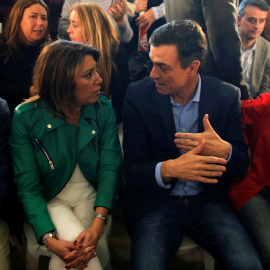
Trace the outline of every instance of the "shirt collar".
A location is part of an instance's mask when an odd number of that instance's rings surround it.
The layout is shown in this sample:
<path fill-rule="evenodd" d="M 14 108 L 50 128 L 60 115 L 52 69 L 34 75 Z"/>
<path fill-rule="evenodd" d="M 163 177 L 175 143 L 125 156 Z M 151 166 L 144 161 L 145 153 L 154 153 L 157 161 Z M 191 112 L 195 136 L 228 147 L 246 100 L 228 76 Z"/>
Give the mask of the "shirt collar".
<path fill-rule="evenodd" d="M 256 47 L 257 40 L 256 40 L 252 47 L 249 49 L 245 51 L 244 47 L 241 45 L 241 49 L 242 53 L 247 52 L 255 51 Z"/>
<path fill-rule="evenodd" d="M 199 74 L 198 75 L 198 83 L 196 92 L 194 96 L 188 103 L 186 106 L 189 104 L 191 104 L 193 102 L 200 102 L 201 88 L 201 78 Z M 170 96 L 171 104 L 174 105 L 180 104 L 178 103 L 173 101 L 173 99 L 171 95 Z"/>

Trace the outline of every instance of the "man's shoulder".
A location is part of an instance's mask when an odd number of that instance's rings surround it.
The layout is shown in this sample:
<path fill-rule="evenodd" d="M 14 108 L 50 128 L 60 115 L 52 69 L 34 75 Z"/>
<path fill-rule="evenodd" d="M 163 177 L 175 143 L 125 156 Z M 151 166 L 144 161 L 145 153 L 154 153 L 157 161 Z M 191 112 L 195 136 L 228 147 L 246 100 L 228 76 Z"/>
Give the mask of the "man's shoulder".
<path fill-rule="evenodd" d="M 258 48 L 260 50 L 261 48 L 259 47 L 264 47 L 266 50 L 267 55 L 270 56 L 270 42 L 266 40 L 262 37 L 260 37 L 262 36 L 258 37 L 257 41 L 257 45 L 255 50 L 256 52 Z"/>
<path fill-rule="evenodd" d="M 139 96 L 144 95 L 142 96 L 146 96 L 157 91 L 154 81 L 150 77 L 146 77 L 148 78 L 145 78 L 136 82 L 130 84 L 127 89 L 127 93 L 134 93 Z"/>
<path fill-rule="evenodd" d="M 233 85 L 218 78 L 214 77 L 201 75 L 202 83 L 202 93 L 208 93 L 218 95 L 226 95 L 226 96 L 238 94 L 239 92 L 239 88 Z"/>

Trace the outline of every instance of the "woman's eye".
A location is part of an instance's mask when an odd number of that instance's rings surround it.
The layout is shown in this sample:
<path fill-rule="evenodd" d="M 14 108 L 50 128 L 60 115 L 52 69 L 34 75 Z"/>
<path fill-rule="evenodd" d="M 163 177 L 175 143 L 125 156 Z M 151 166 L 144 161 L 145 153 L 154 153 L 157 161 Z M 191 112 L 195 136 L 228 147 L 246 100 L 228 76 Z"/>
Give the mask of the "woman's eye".
<path fill-rule="evenodd" d="M 92 76 L 92 72 L 91 72 L 87 74 L 86 73 L 86 78 L 91 78 Z"/>

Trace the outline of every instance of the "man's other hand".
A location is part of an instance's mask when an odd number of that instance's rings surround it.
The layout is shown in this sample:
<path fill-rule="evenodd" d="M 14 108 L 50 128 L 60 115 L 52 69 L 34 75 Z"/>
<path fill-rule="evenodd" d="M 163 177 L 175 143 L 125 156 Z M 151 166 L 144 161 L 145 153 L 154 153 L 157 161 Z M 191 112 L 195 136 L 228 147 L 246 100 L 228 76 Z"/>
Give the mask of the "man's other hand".
<path fill-rule="evenodd" d="M 162 163 L 161 170 L 161 176 L 165 184 L 169 182 L 173 178 L 178 178 L 182 180 L 191 181 L 195 181 L 214 184 L 219 181 L 215 178 L 221 177 L 226 170 L 225 163 L 226 165 L 226 159 L 213 156 L 206 156 L 200 155 L 204 148 L 206 143 L 203 139 L 199 143 L 199 145 L 192 150 L 176 159 L 168 160 Z"/>

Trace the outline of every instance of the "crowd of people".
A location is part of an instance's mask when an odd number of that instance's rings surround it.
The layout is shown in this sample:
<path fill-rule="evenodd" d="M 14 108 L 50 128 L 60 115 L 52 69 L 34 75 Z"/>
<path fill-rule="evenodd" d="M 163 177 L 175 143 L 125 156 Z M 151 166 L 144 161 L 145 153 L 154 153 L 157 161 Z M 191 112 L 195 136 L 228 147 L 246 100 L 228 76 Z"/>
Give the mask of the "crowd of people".
<path fill-rule="evenodd" d="M 224 270 L 270 270 L 270 203 L 269 156 L 267 150 L 270 145 L 268 130 L 270 113 L 270 46 L 265 28 L 269 21 L 269 1 L 263 0 L 212 0 L 200 1 L 164 0 L 113 0 L 65 0 L 58 26 L 58 41 L 50 38 L 50 11 L 44 0 L 16 0 L 0 38 L 0 156 L 0 270 L 8 270 L 10 266 L 10 235 L 15 234 L 20 241 L 22 234 L 26 239 L 26 269 L 38 269 L 39 255 L 50 256 L 49 270 L 72 269 L 111 270 L 108 242 L 112 213 L 119 196 L 122 202 L 126 225 L 131 241 L 130 270 L 168 270 L 185 234 L 209 252 Z M 123 150 L 119 140 L 119 125 L 123 126 Z M 139 75 L 133 76 L 134 68 Z M 14 208 L 18 213 L 14 219 Z"/>

